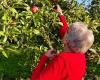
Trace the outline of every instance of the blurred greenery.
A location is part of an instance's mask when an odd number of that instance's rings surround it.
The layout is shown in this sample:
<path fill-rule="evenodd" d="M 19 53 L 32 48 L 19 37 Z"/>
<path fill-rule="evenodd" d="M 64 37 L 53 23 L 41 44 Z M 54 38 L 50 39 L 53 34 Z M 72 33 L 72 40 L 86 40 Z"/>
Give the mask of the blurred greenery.
<path fill-rule="evenodd" d="M 0 0 L 0 80 L 28 80 L 30 77 L 32 71 L 37 64 L 38 58 L 39 60 L 40 55 L 49 49 L 53 47 L 59 51 L 61 51 L 63 47 L 61 42 L 57 34 L 58 32 L 59 26 L 58 21 L 59 23 L 58 15 L 55 13 L 54 13 L 52 9 L 55 5 L 55 4 L 59 4 L 60 5 L 69 24 L 69 25 L 76 21 L 81 21 L 88 25 L 88 29 L 89 28 L 94 31 L 95 41 L 92 47 L 92 50 L 90 50 L 86 53 L 87 63 L 87 72 L 85 80 L 100 80 L 100 34 L 100 14 L 99 16 L 100 10 L 100 6 L 98 5 L 100 2 L 99 0 L 92 0 L 91 4 L 87 7 L 83 7 L 85 6 L 82 4 L 77 4 L 79 3 L 75 0 L 58 0 L 58 2 L 57 3 L 53 3 L 49 1 L 51 0 Z M 32 13 L 31 10 L 31 5 L 32 3 L 36 4 L 39 8 L 39 11 L 36 13 Z M 86 0 L 82 1 L 84 2 Z"/>

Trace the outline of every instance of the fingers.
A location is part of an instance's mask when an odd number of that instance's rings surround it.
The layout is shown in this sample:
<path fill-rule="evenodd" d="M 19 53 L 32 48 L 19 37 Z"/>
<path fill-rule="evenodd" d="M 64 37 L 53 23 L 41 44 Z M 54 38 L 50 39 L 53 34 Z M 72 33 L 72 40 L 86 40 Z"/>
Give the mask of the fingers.
<path fill-rule="evenodd" d="M 56 5 L 53 9 L 57 11 L 55 12 L 59 12 L 59 9 L 61 9 L 59 5 Z"/>
<path fill-rule="evenodd" d="M 63 23 L 61 22 L 57 23 L 61 26 L 63 26 Z"/>
<path fill-rule="evenodd" d="M 57 4 L 57 9 L 61 9 L 62 8 L 58 5 Z"/>
<path fill-rule="evenodd" d="M 48 49 L 48 54 L 52 55 L 51 56 L 56 54 L 56 50 L 52 49 L 50 49 L 49 51 Z"/>
<path fill-rule="evenodd" d="M 52 53 L 56 50 L 53 49 L 51 49 L 46 52 L 48 53 Z"/>
<path fill-rule="evenodd" d="M 58 5 L 53 8 L 54 12 L 58 13 L 59 15 L 63 15 L 61 7 Z"/>
<path fill-rule="evenodd" d="M 54 56 L 52 55 L 56 53 L 56 50 L 52 49 L 48 50 L 45 54 L 46 56 L 50 58 L 50 57 Z"/>
<path fill-rule="evenodd" d="M 57 54 L 52 54 L 50 58 L 48 59 L 52 60 L 56 55 Z"/>

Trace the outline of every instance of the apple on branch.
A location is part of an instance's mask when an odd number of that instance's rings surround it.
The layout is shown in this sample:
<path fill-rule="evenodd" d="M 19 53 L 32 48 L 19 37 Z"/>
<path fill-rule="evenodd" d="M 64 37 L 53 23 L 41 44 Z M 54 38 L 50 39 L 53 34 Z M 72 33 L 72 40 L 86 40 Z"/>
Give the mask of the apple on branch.
<path fill-rule="evenodd" d="M 31 7 L 31 11 L 34 13 L 38 12 L 39 11 L 39 7 L 35 5 L 32 5 Z"/>

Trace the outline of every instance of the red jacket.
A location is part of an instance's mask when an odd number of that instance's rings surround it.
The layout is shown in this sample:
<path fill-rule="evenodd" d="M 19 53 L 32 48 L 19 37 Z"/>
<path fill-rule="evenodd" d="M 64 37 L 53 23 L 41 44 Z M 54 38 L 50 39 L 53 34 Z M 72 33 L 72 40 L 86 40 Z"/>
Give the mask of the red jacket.
<path fill-rule="evenodd" d="M 67 31 L 68 33 L 68 25 L 66 20 L 64 16 L 65 15 L 60 15 L 59 17 L 61 22 L 63 23 L 63 26 L 60 26 L 59 32 L 59 36 L 61 40 L 64 36 Z"/>
<path fill-rule="evenodd" d="M 84 76 L 86 68 L 86 64 L 85 55 L 82 53 L 76 53 L 66 52 L 62 52 L 60 53 L 52 59 L 54 60 L 51 60 L 45 67 L 45 64 L 48 59 L 48 57 L 44 55 L 41 57 L 39 62 L 37 66 L 32 73 L 31 80 L 82 80 L 83 75 Z M 63 27 L 62 25 L 59 31 L 59 35 L 61 39 L 63 38 L 66 31 L 67 29 L 68 31 L 68 26 L 66 21 L 63 15 L 59 16 L 60 19 L 63 24 Z"/>

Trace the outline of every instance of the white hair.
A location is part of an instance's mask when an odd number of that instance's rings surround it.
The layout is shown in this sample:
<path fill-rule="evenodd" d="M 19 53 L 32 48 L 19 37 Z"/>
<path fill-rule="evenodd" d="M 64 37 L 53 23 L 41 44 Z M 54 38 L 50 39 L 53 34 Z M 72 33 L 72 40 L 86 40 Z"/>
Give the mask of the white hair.
<path fill-rule="evenodd" d="M 74 23 L 73 23 L 66 38 L 67 38 L 68 44 L 68 46 L 72 51 L 77 52 L 81 52 L 85 53 L 92 45 L 94 41 L 94 36 L 92 31 L 88 29 L 86 25 L 81 22 L 76 22 Z"/>

